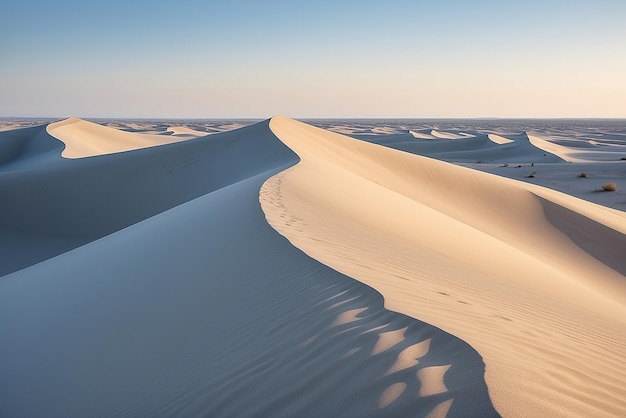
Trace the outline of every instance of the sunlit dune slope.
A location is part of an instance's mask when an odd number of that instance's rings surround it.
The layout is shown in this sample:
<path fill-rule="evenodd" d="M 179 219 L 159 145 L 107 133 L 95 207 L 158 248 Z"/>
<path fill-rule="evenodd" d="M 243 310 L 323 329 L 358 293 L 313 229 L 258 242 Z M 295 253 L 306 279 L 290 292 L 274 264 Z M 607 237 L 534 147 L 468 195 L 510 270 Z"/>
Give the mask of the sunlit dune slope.
<path fill-rule="evenodd" d="M 416 138 L 414 134 L 392 135 L 353 135 L 353 137 L 392 148 L 424 156 L 428 156 L 446 161 L 473 163 L 480 162 L 503 163 L 550 163 L 563 162 L 569 157 L 564 148 L 535 137 L 531 137 L 526 133 L 504 136 L 492 134 L 460 135 L 445 139 L 437 137 L 427 140 Z"/>
<path fill-rule="evenodd" d="M 506 416 L 616 416 L 625 415 L 626 370 L 616 366 L 626 361 L 626 265 L 622 256 L 626 243 L 626 214 L 599 206 L 547 189 L 510 180 L 345 137 L 278 116 L 269 123 L 274 133 L 302 158 L 299 164 L 265 182 L 260 199 L 269 222 L 295 245 L 318 260 L 379 290 L 390 308 L 441 327 L 471 344 L 485 357 L 487 383 L 497 410 Z"/>
<path fill-rule="evenodd" d="M 71 118 L 47 125 L 47 132 L 65 144 L 62 156 L 66 158 L 79 158 L 114 153 L 156 146 L 181 141 L 189 138 L 172 135 L 167 136 L 161 135 L 153 135 L 122 131 L 76 118 Z"/>

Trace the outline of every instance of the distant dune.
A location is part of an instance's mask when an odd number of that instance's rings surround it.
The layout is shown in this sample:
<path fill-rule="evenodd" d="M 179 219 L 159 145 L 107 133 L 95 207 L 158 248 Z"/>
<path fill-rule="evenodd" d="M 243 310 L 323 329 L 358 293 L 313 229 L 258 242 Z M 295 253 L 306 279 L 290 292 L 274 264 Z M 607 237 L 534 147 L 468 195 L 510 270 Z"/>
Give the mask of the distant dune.
<path fill-rule="evenodd" d="M 46 125 L 0 132 L 0 327 L 0 416 L 280 416 L 565 417 L 626 416 L 626 228 L 623 191 L 595 192 L 594 176 L 620 176 L 623 143 L 575 139 L 568 143 L 525 132 L 497 132 L 340 124 L 332 132 L 280 116 L 223 133 L 217 128 L 163 124 L 143 131 L 139 123 L 124 131 L 74 118 Z"/>
<path fill-rule="evenodd" d="M 170 136 L 150 135 L 126 132 L 110 128 L 94 123 L 74 118 L 70 118 L 48 125 L 47 132 L 65 144 L 62 156 L 68 158 L 81 158 L 127 151 L 175 142 L 181 140 L 175 135 Z"/>

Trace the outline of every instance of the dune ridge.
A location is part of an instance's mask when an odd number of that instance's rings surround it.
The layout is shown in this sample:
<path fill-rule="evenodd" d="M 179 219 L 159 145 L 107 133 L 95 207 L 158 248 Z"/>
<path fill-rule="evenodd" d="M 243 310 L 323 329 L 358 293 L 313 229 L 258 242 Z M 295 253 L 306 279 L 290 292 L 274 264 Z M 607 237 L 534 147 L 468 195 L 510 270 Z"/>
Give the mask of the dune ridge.
<path fill-rule="evenodd" d="M 414 132 L 408 134 L 368 135 L 349 135 L 352 137 L 414 154 L 440 159 L 447 161 L 473 163 L 477 162 L 506 163 L 553 163 L 567 161 L 576 151 L 548 142 L 537 137 L 532 137 L 527 133 L 503 136 L 492 134 L 468 134 L 462 135 L 450 134 L 454 137 L 446 138 L 433 136 L 429 138 L 423 137 L 416 137 Z M 416 138 L 427 139 L 429 140 L 420 140 Z"/>
<path fill-rule="evenodd" d="M 522 183 L 360 141 L 277 116 L 269 122 L 273 133 L 301 157 L 301 163 L 267 180 L 261 192 L 261 204 L 271 225 L 299 248 L 316 259 L 379 290 L 385 298 L 385 306 L 437 326 L 463 339 L 479 351 L 486 363 L 486 380 L 496 409 L 505 416 L 620 416 L 625 415 L 626 371 L 616 365 L 626 361 L 625 266 L 621 249 L 626 248 L 626 214 L 536 186 Z"/>
<path fill-rule="evenodd" d="M 156 146 L 181 141 L 189 138 L 189 136 L 183 137 L 176 135 L 181 130 L 174 130 L 172 135 L 165 136 L 161 135 L 152 135 L 121 131 L 77 118 L 69 118 L 64 120 L 47 125 L 46 131 L 66 145 L 61 155 L 66 158 L 82 158 L 92 156 L 96 156 Z M 185 130 L 184 133 L 188 134 L 191 130 Z M 199 136 L 194 134 L 193 138 Z"/>
<path fill-rule="evenodd" d="M 313 416 L 496 416 L 484 380 L 484 364 L 479 354 L 464 341 L 416 319 L 385 309 L 380 293 L 306 256 L 267 224 L 259 202 L 259 189 L 268 178 L 300 161 L 296 155 L 272 134 L 267 121 L 234 131 L 162 146 L 88 156 L 80 158 L 60 158 L 62 144 L 42 129 L 22 133 L 14 145 L 30 141 L 28 134 L 41 135 L 37 143 L 45 147 L 15 154 L 0 173 L 0 188 L 12 204 L 1 206 L 1 237 L 11 228 L 26 243 L 23 247 L 7 246 L 12 259 L 32 252 L 31 244 L 43 245 L 41 258 L 27 260 L 26 267 L 0 277 L 0 411 L 10 416 Z M 79 241 L 63 248 L 56 239 L 73 235 Z M 75 129 L 70 142 L 77 144 L 85 139 Z"/>
<path fill-rule="evenodd" d="M 280 117 L 232 131 L 205 136 L 157 122 L 151 134 L 124 132 L 77 119 L 0 133 L 0 254 L 0 315 L 9 321 L 0 321 L 0 409 L 16 416 L 166 415 L 381 416 L 625 416 L 626 340 L 624 279 L 625 213 L 576 199 L 562 193 L 391 149 L 397 148 L 462 162 L 485 158 L 564 166 L 565 159 L 591 161 L 616 158 L 610 138 L 572 150 L 565 139 L 542 144 L 534 134 L 468 134 L 426 130 L 368 127 L 364 123 L 356 140 Z"/>
<path fill-rule="evenodd" d="M 71 141 L 80 149 L 95 149 L 80 143 L 95 140 L 99 144 L 109 142 L 109 133 L 124 137 L 127 152 L 109 153 L 110 149 L 101 149 L 103 155 L 91 155 L 85 158 L 62 158 L 63 143 L 53 137 L 43 128 L 29 128 L 12 142 L 12 148 L 22 150 L 0 168 L 0 192 L 5 198 L 0 219 L 0 275 L 9 273 L 59 254 L 107 235 L 224 186 L 276 167 L 283 167 L 293 154 L 281 144 L 267 135 L 263 123 L 238 130 L 175 143 L 132 150 L 133 146 L 145 144 L 140 134 L 123 132 L 100 126 L 92 130 L 95 124 L 74 122 L 67 127 L 83 126 L 78 130 L 64 132 L 73 136 Z M 82 136 L 84 129 L 91 129 L 88 135 Z M 6 142 L 0 135 L 0 145 Z"/>

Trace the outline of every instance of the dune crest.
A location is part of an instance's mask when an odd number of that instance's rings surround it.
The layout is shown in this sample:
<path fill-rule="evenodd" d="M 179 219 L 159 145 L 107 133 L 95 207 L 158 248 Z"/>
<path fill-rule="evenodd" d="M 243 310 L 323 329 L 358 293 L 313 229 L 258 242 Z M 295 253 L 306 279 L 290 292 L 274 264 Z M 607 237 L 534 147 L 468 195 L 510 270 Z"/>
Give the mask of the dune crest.
<path fill-rule="evenodd" d="M 0 209 L 0 276 L 54 256 L 112 233 L 205 194 L 276 167 L 284 167 L 286 156 L 291 156 L 296 162 L 295 155 L 269 133 L 266 122 L 232 131 L 163 146 L 154 146 L 125 152 L 70 159 L 61 157 L 63 144 L 47 133 L 44 127 L 28 128 L 17 133 L 15 138 L 7 138 L 8 133 L 0 134 L 0 152 L 4 144 L 8 162 L 0 166 L 0 185 L 0 194 L 6 199 Z M 79 124 L 100 133 L 104 142 L 109 134 L 134 140 L 137 135 L 101 126 L 94 128 L 90 122 L 74 121 Z M 65 133 L 73 135 L 69 140 L 81 145 L 86 142 L 82 131 L 72 129 Z"/>
<path fill-rule="evenodd" d="M 613 164 L 564 164 L 563 158 L 539 148 L 528 134 L 502 134 L 513 142 L 498 144 L 477 125 L 441 124 L 441 130 L 462 138 L 434 138 L 431 127 L 376 126 L 364 121 L 337 127 L 358 140 L 280 117 L 243 127 L 227 121 L 186 124 L 180 129 L 162 121 L 107 123 L 126 132 L 75 119 L 0 133 L 0 319 L 0 387 L 0 411 L 11 416 L 408 416 L 485 417 L 498 416 L 626 416 L 626 305 L 625 284 L 626 213 L 586 202 L 555 191 L 453 165 L 445 160 L 524 176 L 537 169 L 532 181 L 552 182 L 545 173 L 556 166 L 580 188 L 593 186 L 577 172 L 591 167 L 590 178 L 599 181 L 607 166 L 618 172 L 623 141 L 617 136 L 552 137 L 550 129 L 540 134 L 580 158 L 613 158 Z M 394 147 L 435 157 L 442 161 L 398 151 Z M 597 194 L 620 200 L 623 191 Z M 198 138 L 159 146 L 153 145 L 194 136 Z"/>
<path fill-rule="evenodd" d="M 212 416 L 403 416 L 448 413 L 448 417 L 497 416 L 484 383 L 484 363 L 476 351 L 462 340 L 418 320 L 386 309 L 379 293 L 303 254 L 267 224 L 258 199 L 260 186 L 274 174 L 300 161 L 296 155 L 274 136 L 266 121 L 239 129 L 170 145 L 75 159 L 60 158 L 61 145 L 41 127 L 5 136 L 11 155 L 0 172 L 0 194 L 7 200 L 0 208 L 0 354 L 0 411 L 6 416 Z M 444 373 L 432 374 L 432 366 L 449 365 Z"/>
<path fill-rule="evenodd" d="M 201 137 L 205 136 L 209 134 L 208 132 L 199 131 L 189 128 L 181 126 L 169 126 L 166 132 L 171 135 L 175 137 Z"/>
<path fill-rule="evenodd" d="M 454 133 L 432 130 L 430 133 L 433 137 L 441 139 L 460 139 L 468 137 L 468 136 L 468 135 L 465 135 Z M 471 137 L 471 135 L 470 134 L 469 137 Z"/>
<path fill-rule="evenodd" d="M 500 135 L 492 134 L 488 134 L 488 138 L 492 141 L 497 144 L 505 144 L 509 143 L 514 142 L 514 140 L 504 137 Z"/>
<path fill-rule="evenodd" d="M 49 124 L 46 129 L 49 134 L 65 144 L 65 148 L 62 153 L 62 157 L 75 159 L 121 152 L 167 144 L 186 140 L 191 137 L 175 135 L 180 131 L 174 130 L 174 135 L 167 136 L 143 134 L 123 131 L 107 127 L 91 122 L 76 118 L 69 118 L 61 121 Z"/>
<path fill-rule="evenodd" d="M 273 133 L 300 156 L 302 162 L 265 182 L 260 197 L 268 222 L 302 251 L 341 272 L 362 281 L 381 292 L 389 308 L 426 321 L 456 335 L 476 348 L 485 360 L 487 384 L 497 410 L 505 416 L 572 416 L 625 415 L 626 406 L 618 400 L 626 397 L 626 371 L 615 366 L 626 361 L 626 267 L 619 249 L 626 248 L 626 214 L 556 192 L 353 139 L 277 116 L 269 122 Z"/>

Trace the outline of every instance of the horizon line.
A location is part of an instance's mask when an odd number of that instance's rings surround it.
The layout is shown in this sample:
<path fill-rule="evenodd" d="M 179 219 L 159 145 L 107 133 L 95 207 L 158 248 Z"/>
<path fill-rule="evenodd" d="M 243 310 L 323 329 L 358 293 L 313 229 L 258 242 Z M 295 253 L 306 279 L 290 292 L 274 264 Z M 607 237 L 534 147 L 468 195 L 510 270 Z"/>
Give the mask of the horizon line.
<path fill-rule="evenodd" d="M 469 116 L 465 117 L 452 117 L 438 116 L 434 117 L 424 116 L 411 117 L 401 116 L 393 116 L 389 117 L 379 116 L 329 116 L 321 117 L 317 116 L 313 117 L 289 116 L 284 116 L 298 120 L 626 120 L 626 116 L 622 117 L 539 117 L 511 116 L 503 117 L 487 116 L 473 117 Z M 180 117 L 182 116 L 173 117 L 145 116 L 141 117 L 123 116 L 125 117 L 107 116 L 4 116 L 0 116 L 0 120 L 24 120 L 35 119 L 62 120 L 74 117 L 81 119 L 102 120 L 142 120 L 147 121 L 170 120 L 258 120 L 260 121 L 270 119 L 278 114 L 267 117 L 254 117 L 246 116 L 236 117 L 232 116 L 216 117 Z"/>

